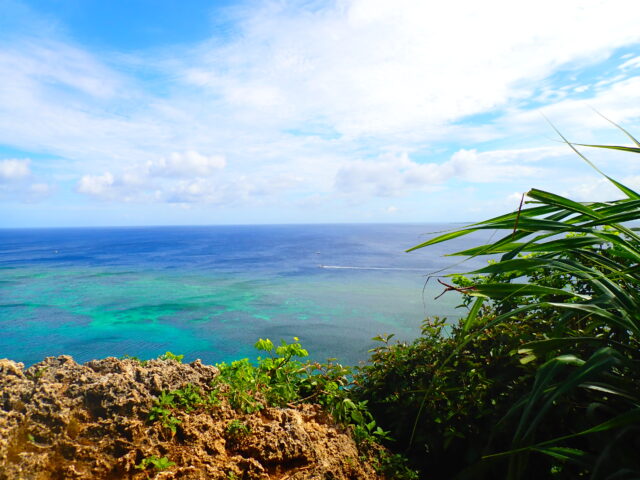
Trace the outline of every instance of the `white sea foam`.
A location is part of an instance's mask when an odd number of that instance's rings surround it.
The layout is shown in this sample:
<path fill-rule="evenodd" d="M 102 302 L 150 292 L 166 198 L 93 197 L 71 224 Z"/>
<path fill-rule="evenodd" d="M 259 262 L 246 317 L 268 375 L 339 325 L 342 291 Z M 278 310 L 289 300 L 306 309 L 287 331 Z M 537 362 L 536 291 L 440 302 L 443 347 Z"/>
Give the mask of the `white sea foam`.
<path fill-rule="evenodd" d="M 417 271 L 424 272 L 424 269 L 414 268 L 390 267 L 385 267 L 353 266 L 348 266 L 326 265 L 319 265 L 320 268 L 329 269 L 339 269 L 362 270 L 380 270 L 403 271 Z"/>

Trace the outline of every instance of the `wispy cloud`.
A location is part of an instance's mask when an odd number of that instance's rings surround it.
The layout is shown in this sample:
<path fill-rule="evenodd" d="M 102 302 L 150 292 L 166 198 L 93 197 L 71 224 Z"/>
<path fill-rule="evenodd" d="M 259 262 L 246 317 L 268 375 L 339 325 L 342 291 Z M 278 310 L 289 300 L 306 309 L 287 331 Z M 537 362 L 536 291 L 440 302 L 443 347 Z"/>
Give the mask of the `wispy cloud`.
<path fill-rule="evenodd" d="M 324 215 L 344 200 L 347 211 L 354 199 L 364 202 L 376 197 L 435 195 L 453 182 L 483 187 L 502 182 L 539 181 L 565 188 L 557 174 L 560 147 L 547 140 L 551 133 L 540 111 L 575 139 L 602 139 L 606 122 L 589 110 L 589 106 L 611 115 L 630 128 L 640 125 L 640 77 L 638 16 L 618 12 L 640 12 L 637 1 L 623 1 L 614 9 L 605 1 L 536 2 L 523 13 L 521 4 L 499 0 L 450 2 L 437 5 L 420 1 L 351 0 L 331 2 L 249 2 L 224 12 L 228 32 L 200 43 L 135 53 L 89 49 L 52 29 L 38 35 L 18 29 L 0 42 L 0 144 L 48 156 L 19 167 L 12 158 L 0 159 L 0 179 L 26 168 L 35 189 L 58 195 L 61 202 L 97 200 L 146 204 L 268 205 L 284 219 L 297 219 L 290 206 L 304 204 Z M 58 162 L 68 180 L 53 188 L 54 178 L 45 178 L 52 162 Z M 494 194 L 490 187 L 482 191 L 489 197 Z"/>

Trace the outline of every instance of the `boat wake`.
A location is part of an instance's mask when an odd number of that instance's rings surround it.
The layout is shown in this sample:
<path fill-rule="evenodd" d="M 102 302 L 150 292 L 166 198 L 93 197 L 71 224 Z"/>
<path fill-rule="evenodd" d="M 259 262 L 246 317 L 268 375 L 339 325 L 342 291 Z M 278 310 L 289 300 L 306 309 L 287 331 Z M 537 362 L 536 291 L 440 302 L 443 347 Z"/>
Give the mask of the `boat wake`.
<path fill-rule="evenodd" d="M 417 271 L 424 272 L 424 269 L 414 268 L 392 267 L 384 267 L 350 266 L 326 265 L 319 265 L 320 268 L 327 269 L 338 269 L 361 270 L 377 270 L 400 271 Z"/>

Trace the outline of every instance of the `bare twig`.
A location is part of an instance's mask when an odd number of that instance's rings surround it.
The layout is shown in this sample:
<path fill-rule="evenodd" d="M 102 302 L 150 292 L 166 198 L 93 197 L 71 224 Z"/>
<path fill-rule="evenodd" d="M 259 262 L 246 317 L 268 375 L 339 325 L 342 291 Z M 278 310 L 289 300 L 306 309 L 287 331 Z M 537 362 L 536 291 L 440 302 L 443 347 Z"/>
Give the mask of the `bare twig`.
<path fill-rule="evenodd" d="M 450 291 L 456 291 L 464 294 L 470 291 L 476 290 L 476 286 L 461 287 L 457 287 L 446 283 L 439 279 L 437 279 L 438 283 L 439 283 L 445 287 L 446 287 L 444 291 L 434 299 L 437 299 L 441 297 L 441 296 Z"/>

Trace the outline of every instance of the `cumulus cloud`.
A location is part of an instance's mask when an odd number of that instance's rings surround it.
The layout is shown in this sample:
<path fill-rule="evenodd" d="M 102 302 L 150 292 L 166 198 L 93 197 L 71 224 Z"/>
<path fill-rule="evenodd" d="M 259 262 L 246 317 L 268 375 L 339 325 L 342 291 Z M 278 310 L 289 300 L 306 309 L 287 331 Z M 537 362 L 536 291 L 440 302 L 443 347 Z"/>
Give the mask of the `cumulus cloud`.
<path fill-rule="evenodd" d="M 325 2 L 249 2 L 234 7 L 225 21 L 233 35 L 212 37 L 203 43 L 126 55 L 93 51 L 51 34 L 34 38 L 31 33 L 0 46 L 0 143 L 57 156 L 51 163 L 64 178 L 80 178 L 75 189 L 85 195 L 115 201 L 221 204 L 272 202 L 282 209 L 314 199 L 331 199 L 386 197 L 444 189 L 452 179 L 476 185 L 541 177 L 554 168 L 554 150 L 537 151 L 526 146 L 546 144 L 551 131 L 538 112 L 539 107 L 567 133 L 578 132 L 576 125 L 587 126 L 587 134 L 602 128 L 602 121 L 588 110 L 587 103 L 605 113 L 616 112 L 615 120 L 632 130 L 640 117 L 638 56 L 636 52 L 607 65 L 618 47 L 637 47 L 640 41 L 635 14 L 619 15 L 619 11 L 640 12 L 637 0 L 622 0 L 615 10 L 603 0 L 541 0 L 523 12 L 521 4 L 504 0 L 457 1 L 435 5 L 421 0 L 340 0 Z M 14 181 L 20 167 L 0 165 L 0 182 Z M 601 69 L 597 78 L 581 78 L 580 72 Z M 424 152 L 437 152 L 437 160 L 425 160 Z M 558 83 L 557 76 L 577 78 Z M 28 180 L 44 184 L 48 179 Z"/>
<path fill-rule="evenodd" d="M 8 198 L 13 201 L 32 203 L 41 201 L 49 197 L 54 191 L 54 185 L 41 181 L 39 177 L 31 171 L 31 159 L 4 159 L 0 161 L 0 199 Z"/>
<path fill-rule="evenodd" d="M 125 169 L 118 172 L 107 171 L 102 174 L 94 175 L 89 174 L 81 177 L 77 185 L 77 192 L 104 199 L 117 199 L 122 201 L 181 202 L 191 202 L 199 199 L 204 202 L 212 202 L 211 192 L 215 190 L 211 178 L 213 173 L 221 171 L 227 165 L 224 157 L 217 155 L 206 156 L 196 151 L 191 150 L 183 152 L 173 152 L 167 156 L 141 163 L 128 165 Z M 186 199 L 178 201 L 178 198 Z"/>
<path fill-rule="evenodd" d="M 414 190 L 432 190 L 455 178 L 472 182 L 482 183 L 499 182 L 516 178 L 530 178 L 541 173 L 542 169 L 534 164 L 544 159 L 560 155 L 559 149 L 540 148 L 536 149 L 504 150 L 481 152 L 463 149 L 456 152 L 448 160 L 441 163 L 421 163 L 411 160 L 408 154 L 389 156 L 373 161 L 353 161 L 341 168 L 336 175 L 335 189 L 343 193 L 368 193 L 375 196 L 396 196 Z"/>
<path fill-rule="evenodd" d="M 109 172 L 106 172 L 101 175 L 85 175 L 80 180 L 77 188 L 78 192 L 95 196 L 103 196 L 110 193 L 110 187 L 112 187 L 114 183 L 114 178 L 113 174 Z"/>
<path fill-rule="evenodd" d="M 5 159 L 0 161 L 0 181 L 8 182 L 23 179 L 29 176 L 31 172 L 29 167 L 30 161 L 29 159 Z"/>
<path fill-rule="evenodd" d="M 147 164 L 148 169 L 151 176 L 168 177 L 202 177 L 211 175 L 215 171 L 223 169 L 226 165 L 226 161 L 224 157 L 220 155 L 207 156 L 199 153 L 196 151 L 190 150 L 183 152 L 173 152 L 168 157 L 164 157 L 156 161 L 149 161 Z"/>
<path fill-rule="evenodd" d="M 249 203 L 256 204 L 267 202 L 273 202 L 273 198 L 279 193 L 290 192 L 301 184 L 299 180 L 288 175 L 277 175 L 269 177 L 262 177 L 258 174 L 250 177 L 243 175 L 228 175 L 222 178 L 216 177 L 210 177 L 184 178 L 156 185 L 153 201 L 160 202 L 183 204 L 195 204 L 236 205 Z"/>
<path fill-rule="evenodd" d="M 414 188 L 428 188 L 440 184 L 453 175 L 453 170 L 451 164 L 421 164 L 411 161 L 406 154 L 392 158 L 375 161 L 368 161 L 360 160 L 351 162 L 340 169 L 336 175 L 335 186 L 338 191 L 344 193 L 360 193 L 367 192 L 376 196 L 395 196 Z"/>
<path fill-rule="evenodd" d="M 224 185 L 219 185 L 207 179 L 198 179 L 188 181 L 182 180 L 173 185 L 166 191 L 162 193 L 158 192 L 160 200 L 170 203 L 179 203 L 183 204 L 200 203 L 216 204 L 223 203 L 227 203 L 228 198 L 226 195 L 228 191 Z"/>

